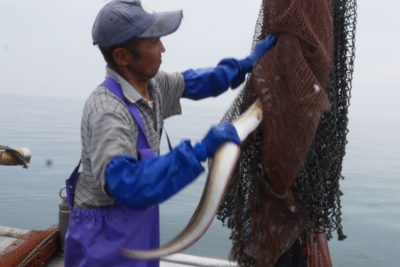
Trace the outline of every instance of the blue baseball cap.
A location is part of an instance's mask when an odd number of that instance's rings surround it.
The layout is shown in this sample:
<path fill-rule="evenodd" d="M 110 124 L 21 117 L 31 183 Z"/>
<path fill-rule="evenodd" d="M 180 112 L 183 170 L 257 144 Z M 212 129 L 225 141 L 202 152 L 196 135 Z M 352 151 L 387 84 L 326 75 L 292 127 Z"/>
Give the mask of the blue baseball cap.
<path fill-rule="evenodd" d="M 137 0 L 112 0 L 103 7 L 99 12 L 95 20 L 92 31 L 93 44 L 103 47 L 112 47 L 123 43 L 133 38 L 158 38 L 172 33 L 176 31 L 180 25 L 183 15 L 182 11 L 156 12 L 142 6 L 141 1 Z"/>

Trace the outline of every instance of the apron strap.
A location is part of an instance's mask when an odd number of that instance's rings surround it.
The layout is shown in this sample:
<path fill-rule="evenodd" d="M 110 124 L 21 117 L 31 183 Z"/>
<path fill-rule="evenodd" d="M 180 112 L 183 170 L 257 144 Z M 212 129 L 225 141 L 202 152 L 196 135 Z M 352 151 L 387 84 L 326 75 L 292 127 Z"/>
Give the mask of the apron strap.
<path fill-rule="evenodd" d="M 67 199 L 67 203 L 70 209 L 72 209 L 74 205 L 74 199 L 76 186 L 79 178 L 79 174 L 80 174 L 79 170 L 81 163 L 81 159 L 78 164 L 73 171 L 70 176 L 66 180 L 66 187 Z"/>
<path fill-rule="evenodd" d="M 147 159 L 155 157 L 155 155 L 152 149 L 149 144 L 148 140 L 146 137 L 144 124 L 139 112 L 135 104 L 128 102 L 123 96 L 121 87 L 115 80 L 108 76 L 105 81 L 101 84 L 121 100 L 127 107 L 136 122 L 138 126 L 138 138 L 137 142 L 138 152 L 138 156 L 142 159 Z M 78 164 L 74 170 L 66 181 L 67 201 L 70 208 L 72 209 L 74 202 L 75 191 L 79 176 L 80 173 L 79 170 L 81 164 L 80 160 Z"/>
<path fill-rule="evenodd" d="M 135 104 L 128 102 L 123 95 L 121 87 L 113 78 L 107 77 L 102 85 L 106 88 L 116 96 L 125 104 L 132 115 L 138 126 L 139 127 L 137 144 L 139 152 L 141 158 L 147 158 L 149 152 L 148 149 L 152 150 L 150 146 L 147 138 L 145 132 L 145 128 L 144 123 L 137 108 Z M 145 155 L 141 155 L 144 153 Z"/>

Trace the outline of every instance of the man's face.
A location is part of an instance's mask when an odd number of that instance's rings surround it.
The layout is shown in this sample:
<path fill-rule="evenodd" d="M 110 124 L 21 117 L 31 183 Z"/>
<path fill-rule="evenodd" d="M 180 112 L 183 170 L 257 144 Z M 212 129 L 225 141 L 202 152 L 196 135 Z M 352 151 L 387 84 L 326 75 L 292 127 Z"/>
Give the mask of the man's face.
<path fill-rule="evenodd" d="M 134 75 L 138 75 L 143 78 L 150 79 L 154 77 L 157 73 L 160 67 L 162 60 L 162 55 L 165 51 L 163 44 L 159 38 L 157 39 L 142 39 L 135 41 L 134 45 L 129 49 L 132 55 L 129 61 L 128 68 L 130 72 Z"/>

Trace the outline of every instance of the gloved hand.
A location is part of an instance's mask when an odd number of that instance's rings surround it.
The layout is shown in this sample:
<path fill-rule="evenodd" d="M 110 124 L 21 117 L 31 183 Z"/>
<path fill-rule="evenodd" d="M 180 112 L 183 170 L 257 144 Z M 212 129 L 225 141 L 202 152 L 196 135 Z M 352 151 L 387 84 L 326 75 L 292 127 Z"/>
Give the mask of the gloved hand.
<path fill-rule="evenodd" d="M 238 145 L 242 144 L 235 128 L 231 123 L 223 123 L 216 126 L 213 126 L 208 132 L 204 138 L 201 142 L 196 144 L 194 148 L 194 152 L 196 157 L 199 161 L 203 161 L 210 157 L 213 157 L 216 151 L 223 143 L 228 142 L 232 142 Z"/>
<path fill-rule="evenodd" d="M 264 54 L 268 52 L 271 47 L 273 47 L 276 42 L 277 39 L 273 34 L 269 35 L 264 39 L 257 42 L 254 48 L 254 49 L 253 53 L 244 59 L 245 62 L 252 66 L 253 66 L 261 59 Z"/>

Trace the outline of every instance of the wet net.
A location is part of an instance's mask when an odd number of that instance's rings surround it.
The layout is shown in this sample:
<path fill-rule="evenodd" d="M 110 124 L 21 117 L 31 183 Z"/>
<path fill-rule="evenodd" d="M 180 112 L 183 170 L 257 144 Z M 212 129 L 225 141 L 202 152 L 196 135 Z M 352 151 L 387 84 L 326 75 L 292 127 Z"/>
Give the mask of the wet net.
<path fill-rule="evenodd" d="M 243 266 L 302 266 L 294 264 L 303 248 L 313 240 L 330 239 L 335 231 L 340 241 L 344 238 L 341 221 L 340 184 L 343 158 L 345 153 L 348 120 L 347 116 L 349 104 L 355 49 L 356 0 L 263 0 L 254 35 L 254 42 L 272 33 L 279 37 L 276 45 L 257 65 L 248 79 L 244 87 L 222 120 L 231 122 L 258 98 L 262 100 L 264 115 L 262 125 L 246 140 L 242 147 L 242 153 L 235 173 L 231 180 L 218 213 L 218 218 L 228 227 L 232 229 L 231 238 L 233 242 L 231 258 Z M 313 265 L 309 254 L 305 260 L 311 266 L 330 266 L 328 259 Z M 316 246 L 321 248 L 318 253 L 322 253 L 324 245 Z"/>

